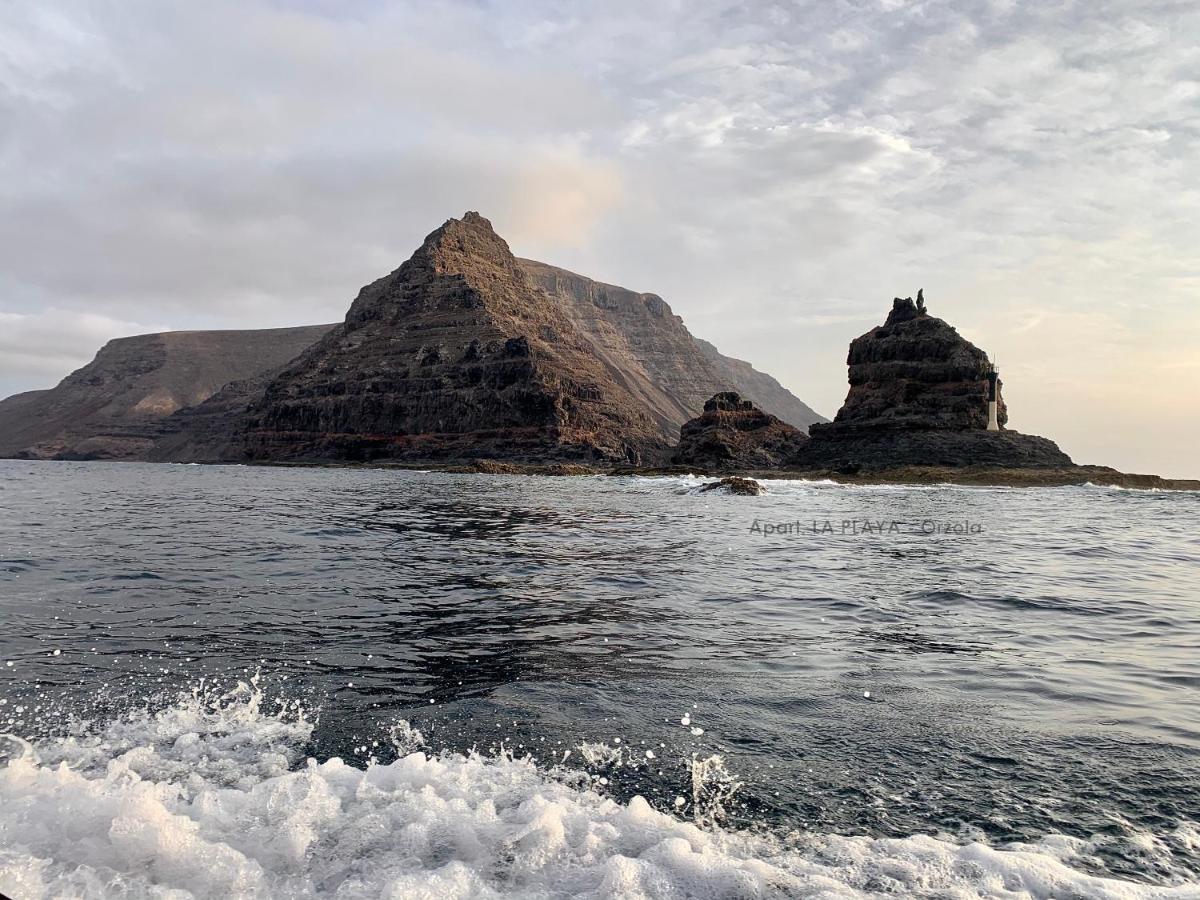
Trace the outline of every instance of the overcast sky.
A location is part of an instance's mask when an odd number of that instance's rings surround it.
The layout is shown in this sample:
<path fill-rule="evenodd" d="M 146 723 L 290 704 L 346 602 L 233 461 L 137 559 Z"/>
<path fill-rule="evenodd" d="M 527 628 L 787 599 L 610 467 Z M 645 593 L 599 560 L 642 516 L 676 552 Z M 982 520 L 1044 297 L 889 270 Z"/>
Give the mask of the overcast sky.
<path fill-rule="evenodd" d="M 0 2 L 0 395 L 54 384 L 111 337 L 151 330 L 274 326 L 339 320 L 361 285 L 394 268 L 445 218 L 479 209 L 519 253 L 665 298 L 696 334 L 767 371 L 827 416 L 842 403 L 847 342 L 883 320 L 894 296 L 925 290 L 929 308 L 999 359 L 1013 428 L 1054 437 L 1077 461 L 1200 478 L 1200 5 L 1193 0 L 1081 0 L 1077 2 L 846 0 L 775 2 L 500 0 L 493 2 L 256 2 L 252 0 L 65 2 Z"/>

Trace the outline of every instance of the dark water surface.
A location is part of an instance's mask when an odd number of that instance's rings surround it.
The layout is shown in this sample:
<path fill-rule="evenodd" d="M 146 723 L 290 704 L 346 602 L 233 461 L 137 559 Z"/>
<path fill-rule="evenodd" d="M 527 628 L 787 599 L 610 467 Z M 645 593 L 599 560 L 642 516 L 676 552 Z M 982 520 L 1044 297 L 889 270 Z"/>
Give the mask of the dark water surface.
<path fill-rule="evenodd" d="M 506 748 L 553 761 L 584 742 L 626 748 L 639 765 L 606 766 L 601 753 L 586 760 L 599 788 L 620 800 L 640 793 L 661 809 L 693 796 L 691 759 L 720 754 L 729 777 L 743 784 L 727 808 L 727 826 L 889 836 L 942 833 L 999 844 L 1060 834 L 1096 840 L 1085 870 L 1163 885 L 1200 874 L 1200 870 L 1200 495 L 1080 487 L 1056 489 L 904 488 L 773 482 L 759 499 L 698 494 L 692 479 L 492 477 L 393 471 L 0 461 L 0 699 L 0 730 L 35 739 L 63 728 L 72 714 L 91 720 L 160 701 L 206 677 L 228 682 L 256 670 L 274 695 L 302 697 L 321 711 L 307 753 L 358 761 L 396 755 L 375 742 L 385 724 L 408 719 L 435 749 Z"/>

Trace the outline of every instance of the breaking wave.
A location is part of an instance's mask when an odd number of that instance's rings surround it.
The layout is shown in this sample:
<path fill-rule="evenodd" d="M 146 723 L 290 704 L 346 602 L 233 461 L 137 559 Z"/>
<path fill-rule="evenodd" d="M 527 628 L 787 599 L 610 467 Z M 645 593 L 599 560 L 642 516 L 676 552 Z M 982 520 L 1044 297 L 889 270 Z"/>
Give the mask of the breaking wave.
<path fill-rule="evenodd" d="M 200 689 L 157 711 L 144 710 L 101 724 L 76 721 L 55 738 L 0 737 L 0 891 L 14 898 L 71 897 L 206 898 L 229 897 L 348 898 L 587 897 L 653 898 L 858 897 L 862 896 L 1171 898 L 1196 897 L 1200 884 L 1159 887 L 1093 877 L 1072 869 L 1072 860 L 1089 854 L 1087 842 L 1059 836 L 1003 849 L 928 836 L 882 839 L 804 833 L 774 834 L 721 828 L 721 805 L 738 787 L 719 757 L 692 761 L 690 783 L 665 811 L 637 796 L 625 805 L 603 796 L 603 777 L 567 765 L 575 758 L 585 767 L 619 765 L 622 749 L 588 743 L 556 760 L 430 751 L 420 733 L 401 720 L 383 730 L 370 745 L 381 750 L 364 768 L 306 756 L 316 719 L 298 702 L 268 700 L 254 679 L 225 694 Z"/>

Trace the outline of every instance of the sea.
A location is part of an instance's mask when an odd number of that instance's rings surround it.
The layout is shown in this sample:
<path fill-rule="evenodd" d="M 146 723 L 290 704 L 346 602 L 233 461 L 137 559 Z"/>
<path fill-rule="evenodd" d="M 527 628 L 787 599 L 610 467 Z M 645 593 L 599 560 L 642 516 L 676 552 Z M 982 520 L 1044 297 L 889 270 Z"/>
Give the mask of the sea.
<path fill-rule="evenodd" d="M 1200 494 L 1096 487 L 865 486 L 771 479 L 757 498 L 703 490 L 712 478 L 488 475 L 377 469 L 0 461 L 0 894 L 26 898 L 704 898 L 809 897 L 1200 898 Z"/>

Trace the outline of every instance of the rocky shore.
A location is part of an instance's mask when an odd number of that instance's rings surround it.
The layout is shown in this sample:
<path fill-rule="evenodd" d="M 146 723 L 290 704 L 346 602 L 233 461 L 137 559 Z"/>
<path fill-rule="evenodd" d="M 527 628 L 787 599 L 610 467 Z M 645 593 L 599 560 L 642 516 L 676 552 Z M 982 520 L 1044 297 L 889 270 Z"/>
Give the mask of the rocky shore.
<path fill-rule="evenodd" d="M 1164 478 L 1156 475 L 1125 473 L 1110 467 L 1094 465 L 1074 465 L 1062 467 L 944 466 L 898 466 L 852 472 L 821 468 L 710 469 L 700 466 L 676 465 L 615 467 L 560 463 L 516 463 L 509 461 L 476 459 L 455 461 L 448 460 L 322 463 L 267 462 L 256 465 L 284 467 L 372 468 L 402 471 L 436 471 L 457 474 L 566 477 L 570 476 L 651 477 L 699 476 L 721 479 L 737 478 L 768 482 L 774 480 L 828 481 L 849 485 L 949 485 L 991 487 L 1049 487 L 1095 485 L 1147 490 L 1200 491 L 1200 480 Z"/>

